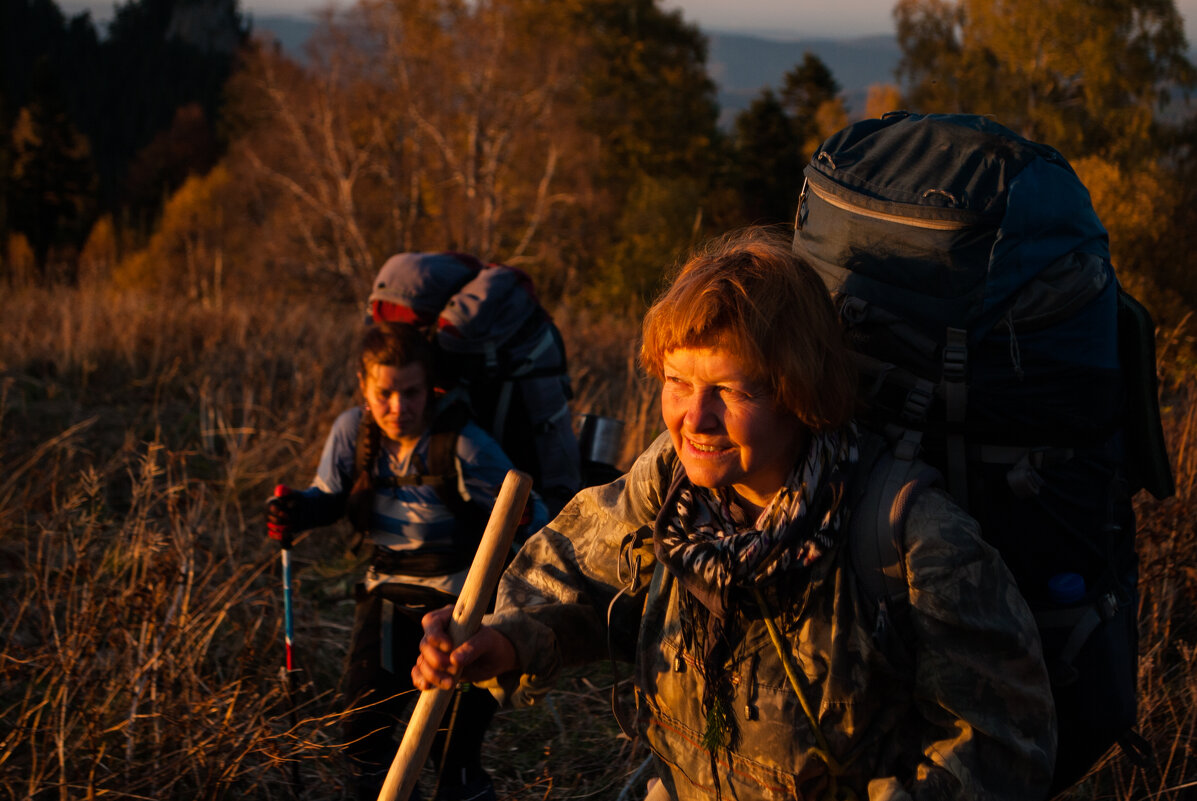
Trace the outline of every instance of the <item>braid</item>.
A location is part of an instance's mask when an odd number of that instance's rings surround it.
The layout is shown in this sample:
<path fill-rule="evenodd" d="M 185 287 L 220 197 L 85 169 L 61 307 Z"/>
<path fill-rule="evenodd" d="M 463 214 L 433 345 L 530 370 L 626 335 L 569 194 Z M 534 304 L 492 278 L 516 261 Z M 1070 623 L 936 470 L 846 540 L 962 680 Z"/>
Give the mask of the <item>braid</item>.
<path fill-rule="evenodd" d="M 373 469 L 379 454 L 381 442 L 381 431 L 367 407 L 363 412 L 358 431 L 354 468 L 354 479 L 347 504 L 347 516 L 356 532 L 363 534 L 368 533 L 371 523 L 374 482 Z"/>

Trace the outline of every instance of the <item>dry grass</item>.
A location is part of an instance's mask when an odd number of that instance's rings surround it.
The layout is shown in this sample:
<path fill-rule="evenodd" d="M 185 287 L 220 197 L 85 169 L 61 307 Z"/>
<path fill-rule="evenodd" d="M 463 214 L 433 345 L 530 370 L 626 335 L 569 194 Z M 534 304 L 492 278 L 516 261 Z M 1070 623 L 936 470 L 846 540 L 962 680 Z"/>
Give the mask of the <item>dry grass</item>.
<path fill-rule="evenodd" d="M 274 482 L 307 483 L 329 422 L 349 401 L 355 308 L 262 299 L 215 308 L 95 289 L 7 292 L 0 302 L 0 535 L 0 797 L 19 799 L 341 798 L 333 694 L 348 636 L 349 592 L 355 569 L 338 528 L 314 532 L 297 549 L 297 649 L 301 674 L 293 695 L 280 674 L 282 647 L 277 553 L 263 535 L 262 502 Z M 1077 799 L 1179 799 L 1196 792 L 1197 636 L 1191 611 L 1197 603 L 1194 481 L 1197 471 L 1197 374 L 1173 362 L 1166 383 L 1169 443 L 1178 466 L 1178 496 L 1165 502 L 1143 501 L 1139 510 L 1143 561 L 1141 727 L 1160 759 L 1158 771 L 1140 771 L 1115 752 L 1071 797 Z M 549 705 L 497 716 L 486 757 L 503 797 L 618 799 L 645 758 L 643 747 L 619 738 L 609 710 L 609 666 L 571 675 Z M 636 317 L 592 319 L 582 310 L 557 313 L 570 350 L 577 408 L 626 420 L 625 463 L 660 430 L 654 394 L 633 370 Z"/>
<path fill-rule="evenodd" d="M 307 484 L 331 419 L 350 402 L 357 307 L 330 308 L 328 303 L 248 303 L 208 309 L 152 296 L 116 295 L 95 289 L 9 292 L 0 303 L 0 462 L 0 594 L 2 654 L 0 681 L 0 798 L 339 798 L 342 794 L 336 757 L 335 688 L 348 635 L 355 565 L 339 528 L 316 532 L 296 548 L 298 686 L 292 696 L 282 675 L 281 612 L 277 552 L 263 535 L 262 501 L 275 481 Z M 495 767 L 496 779 L 512 797 L 601 796 L 624 781 L 605 695 L 580 682 L 541 713 L 501 716 L 495 742 L 506 736 L 519 756 Z M 595 403 L 603 387 L 581 367 L 582 403 Z M 585 714 L 585 733 L 560 722 Z M 604 412 L 624 416 L 609 396 Z M 579 764 L 558 756 L 574 749 Z M 573 745 L 603 740 L 603 749 Z"/>

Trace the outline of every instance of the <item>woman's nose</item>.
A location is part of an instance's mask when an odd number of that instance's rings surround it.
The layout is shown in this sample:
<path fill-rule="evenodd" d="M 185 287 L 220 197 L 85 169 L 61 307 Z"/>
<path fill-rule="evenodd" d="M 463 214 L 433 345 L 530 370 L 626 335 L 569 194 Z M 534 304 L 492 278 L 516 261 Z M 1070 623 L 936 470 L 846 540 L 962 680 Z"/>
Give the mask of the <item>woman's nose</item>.
<path fill-rule="evenodd" d="M 709 430 L 718 425 L 718 400 L 714 393 L 699 391 L 691 394 L 686 412 L 686 421 L 691 430 L 698 431 Z"/>

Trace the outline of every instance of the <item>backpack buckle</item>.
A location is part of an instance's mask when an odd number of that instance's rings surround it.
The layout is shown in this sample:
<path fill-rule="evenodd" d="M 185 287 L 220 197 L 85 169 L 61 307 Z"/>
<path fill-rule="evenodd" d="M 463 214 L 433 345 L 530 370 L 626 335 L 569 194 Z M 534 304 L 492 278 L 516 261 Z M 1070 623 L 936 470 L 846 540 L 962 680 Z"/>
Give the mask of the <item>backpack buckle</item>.
<path fill-rule="evenodd" d="M 1031 458 L 1031 454 L 1026 454 L 1008 472 L 1006 476 L 1007 483 L 1016 497 L 1023 499 L 1028 499 L 1038 495 L 1043 485 L 1043 479 Z M 1034 462 L 1041 462 L 1037 458 Z"/>
<path fill-rule="evenodd" d="M 1114 618 L 1118 611 L 1119 607 L 1119 602 L 1118 593 L 1111 591 L 1104 594 L 1097 602 L 1098 609 L 1103 621 L 1108 621 Z"/>
<path fill-rule="evenodd" d="M 901 413 L 903 420 L 912 424 L 920 424 L 925 422 L 934 396 L 934 384 L 924 379 L 918 379 L 907 395 Z"/>
<path fill-rule="evenodd" d="M 967 360 L 967 348 L 966 331 L 949 327 L 947 341 L 944 346 L 942 359 L 943 363 L 943 376 L 946 381 L 961 382 L 965 380 Z"/>
<path fill-rule="evenodd" d="M 808 210 L 806 202 L 809 179 L 805 179 L 799 196 L 797 209 L 795 219 L 795 236 L 793 248 L 797 252 L 797 244 L 798 234 L 803 228 L 808 215 Z"/>
<path fill-rule="evenodd" d="M 891 449 L 896 459 L 912 462 L 918 457 L 921 449 L 922 432 L 914 429 L 905 429 L 901 434 L 891 445 Z"/>

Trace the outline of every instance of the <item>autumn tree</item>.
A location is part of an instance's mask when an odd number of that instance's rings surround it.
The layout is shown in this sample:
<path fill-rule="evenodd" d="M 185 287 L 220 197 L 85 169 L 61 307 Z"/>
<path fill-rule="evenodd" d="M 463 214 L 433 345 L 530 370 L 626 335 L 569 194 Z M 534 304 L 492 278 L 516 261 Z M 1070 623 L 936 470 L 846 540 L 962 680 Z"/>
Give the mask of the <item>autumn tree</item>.
<path fill-rule="evenodd" d="M 803 180 L 803 170 L 817 147 L 828 136 L 847 125 L 847 111 L 839 94 L 840 88 L 831 71 L 817 55 L 806 51 L 802 60 L 785 74 L 779 94 L 766 87 L 735 120 L 735 168 L 744 222 L 771 223 L 792 221 Z"/>
<path fill-rule="evenodd" d="M 27 239 L 41 266 L 55 248 L 81 248 L 96 212 L 107 212 L 126 229 L 133 227 L 148 235 L 164 198 L 191 174 L 206 172 L 221 154 L 218 124 L 225 83 L 248 32 L 234 0 L 133 0 L 118 4 L 102 38 L 86 13 L 66 19 L 52 0 L 5 0 L 0 6 L 0 185 L 6 186 L 0 206 L 0 237 L 15 229 Z M 76 272 L 72 258 L 62 264 L 68 279 Z"/>
<path fill-rule="evenodd" d="M 78 196 L 79 191 L 95 192 L 90 176 L 95 161 L 84 113 L 87 95 L 96 88 L 94 59 L 98 46 L 97 34 L 86 14 L 67 20 L 52 0 L 4 0 L 0 5 L 0 243 L 15 226 L 38 253 L 38 270 L 44 267 L 49 248 L 55 244 L 82 245 L 78 229 L 86 229 L 87 220 L 79 216 L 83 207 L 93 203 Z M 63 203 L 65 196 L 44 182 L 69 182 L 59 187 L 72 201 Z M 71 215 L 71 219 L 54 220 L 55 208 Z"/>
<path fill-rule="evenodd" d="M 388 107 L 372 100 L 360 84 L 338 73 L 319 69 L 307 70 L 278 53 L 263 49 L 249 58 L 247 69 L 236 77 L 231 86 L 230 122 L 240 134 L 229 161 L 248 191 L 260 200 L 262 236 L 250 258 L 284 276 L 342 275 L 358 285 L 376 265 L 377 256 L 365 233 L 373 227 L 392 227 L 405 206 L 396 194 L 403 191 L 403 183 L 389 179 L 384 130 L 395 122 Z"/>
<path fill-rule="evenodd" d="M 806 161 L 801 152 L 801 141 L 795 133 L 795 123 L 771 89 L 765 89 L 735 121 L 735 144 L 743 210 L 746 221 L 765 224 L 791 221 Z"/>
<path fill-rule="evenodd" d="M 82 246 L 94 215 L 95 176 L 88 142 L 72 124 L 62 104 L 54 73 L 42 58 L 33 67 L 37 76 L 27 105 L 21 109 L 11 133 L 11 162 L 5 190 L 10 226 L 24 235 L 30 244 L 38 273 L 45 275 L 52 248 L 59 247 L 73 252 Z M 68 266 L 64 277 L 73 281 L 73 270 Z"/>
<path fill-rule="evenodd" d="M 715 88 L 706 70 L 707 40 L 695 25 L 686 22 L 679 10 L 665 10 L 657 0 L 574 0 L 568 25 L 581 53 L 579 106 L 584 127 L 604 139 L 606 169 L 615 173 L 615 179 L 627 184 L 627 174 L 644 173 L 657 178 L 707 172 L 713 167 L 719 156 L 712 148 L 717 138 Z"/>
<path fill-rule="evenodd" d="M 446 0 L 364 0 L 348 10 L 327 15 L 304 68 L 272 53 L 259 53 L 236 83 L 236 115 L 247 132 L 239 148 L 264 191 L 291 214 L 274 217 L 312 257 L 298 267 L 353 278 L 362 288 L 385 256 L 398 250 L 457 249 L 526 267 L 554 294 L 573 282 L 612 282 L 638 293 L 652 291 L 663 264 L 692 238 L 718 157 L 714 89 L 705 71 L 705 39 L 676 12 L 665 12 L 654 2 L 509 0 L 469 3 Z M 645 220 L 628 217 L 629 202 L 663 196 L 680 211 L 654 220 L 662 235 L 639 236 Z"/>
<path fill-rule="evenodd" d="M 193 104 L 203 112 L 197 120 L 206 130 L 201 136 L 214 137 L 226 83 L 233 71 L 239 50 L 248 38 L 248 28 L 238 8 L 238 0 L 132 0 L 117 6 L 92 68 L 100 76 L 83 127 L 92 141 L 101 174 L 104 207 L 112 209 L 122 205 L 149 222 L 166 194 L 178 187 L 188 174 L 205 172 L 212 164 L 211 154 L 201 147 L 191 168 L 157 160 L 162 148 L 154 139 L 171 128 L 179 109 Z M 135 181 L 128 181 L 128 168 L 139 160 Z M 164 171 L 153 176 L 149 168 L 157 163 Z M 159 152 L 138 157 L 146 147 L 153 147 Z"/>
<path fill-rule="evenodd" d="M 847 110 L 839 96 L 841 88 L 824 62 L 813 53 L 806 52 L 801 61 L 785 74 L 781 91 L 782 103 L 791 118 L 794 134 L 800 144 L 802 162 L 806 162 L 821 141 L 847 124 Z"/>
<path fill-rule="evenodd" d="M 1186 45 L 1180 17 L 1172 0 L 898 0 L 894 12 L 902 56 L 897 73 L 907 84 L 912 107 L 920 111 L 960 111 L 989 114 L 1029 138 L 1052 143 L 1070 157 L 1100 155 L 1125 164 L 1158 153 L 1160 110 L 1169 100 L 1171 91 L 1194 84 L 1194 69 L 1185 56 Z"/>
<path fill-rule="evenodd" d="M 176 297 L 209 306 L 219 306 L 230 277 L 236 290 L 251 291 L 244 276 L 232 269 L 226 278 L 225 262 L 229 244 L 237 243 L 235 230 L 241 206 L 229 172 L 223 167 L 218 167 L 203 176 L 192 175 L 166 200 L 156 229 L 144 247 L 126 256 L 115 269 L 114 280 L 121 288 L 166 290 Z"/>
<path fill-rule="evenodd" d="M 551 209 L 562 200 L 555 187 L 569 135 L 552 115 L 566 82 L 562 68 L 566 48 L 524 16 L 520 2 L 465 4 L 435 0 L 365 1 L 342 13 L 329 13 L 313 43 L 307 69 L 270 52 L 258 53 L 235 86 L 235 116 L 247 132 L 239 148 L 284 215 L 274 217 L 285 237 L 301 245 L 308 255 L 304 269 L 340 275 L 364 287 L 385 255 L 399 250 L 458 249 L 489 259 L 518 260 L 529 249 Z"/>
<path fill-rule="evenodd" d="M 685 249 L 703 234 L 724 226 L 730 212 L 717 190 L 721 167 L 728 157 L 727 144 L 719 131 L 715 88 L 706 70 L 707 40 L 695 25 L 686 22 L 679 10 L 665 10 L 657 0 L 577 0 L 567 4 L 569 40 L 578 46 L 578 88 L 569 113 L 579 121 L 584 158 L 594 158 L 598 168 L 587 204 L 600 218 L 583 221 L 599 266 L 590 283 L 600 283 L 608 294 L 649 300 L 658 289 L 662 276 Z"/>

